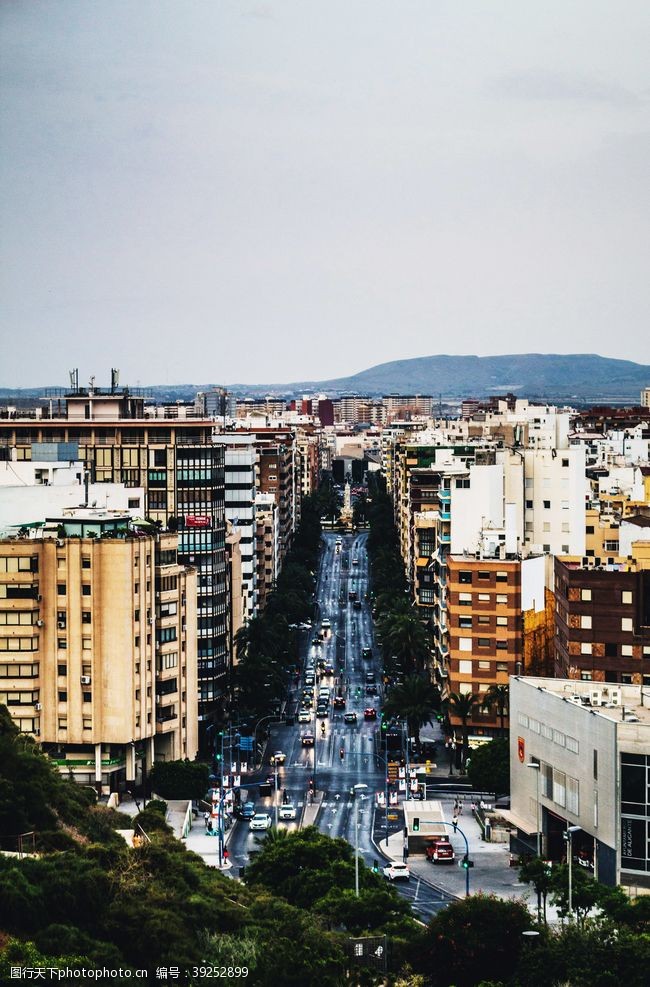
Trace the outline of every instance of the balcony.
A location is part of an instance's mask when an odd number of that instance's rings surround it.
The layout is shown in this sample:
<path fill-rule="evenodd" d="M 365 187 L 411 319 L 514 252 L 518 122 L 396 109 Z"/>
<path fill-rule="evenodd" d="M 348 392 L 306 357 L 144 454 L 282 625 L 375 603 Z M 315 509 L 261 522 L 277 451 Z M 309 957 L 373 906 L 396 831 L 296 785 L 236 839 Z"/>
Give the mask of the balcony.
<path fill-rule="evenodd" d="M 451 497 L 451 493 L 450 489 L 440 488 L 438 490 L 438 497 L 441 504 L 449 504 Z"/>

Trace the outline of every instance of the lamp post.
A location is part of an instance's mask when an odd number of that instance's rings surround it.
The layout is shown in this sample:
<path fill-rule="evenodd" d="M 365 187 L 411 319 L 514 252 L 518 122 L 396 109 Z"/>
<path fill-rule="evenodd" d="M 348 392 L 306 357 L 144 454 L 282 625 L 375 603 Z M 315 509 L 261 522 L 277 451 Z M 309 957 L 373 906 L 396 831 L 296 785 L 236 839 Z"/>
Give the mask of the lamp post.
<path fill-rule="evenodd" d="M 568 869 L 568 899 L 569 919 L 571 922 L 573 915 L 573 910 L 572 905 L 573 901 L 572 892 L 572 866 L 573 862 L 572 841 L 573 833 L 582 829 L 578 826 L 568 826 L 564 833 L 564 838 L 567 843 Z"/>
<path fill-rule="evenodd" d="M 537 857 L 541 859 L 541 837 L 540 814 L 540 777 L 541 767 L 539 762 L 530 762 L 526 764 L 527 768 L 535 770 L 536 774 L 536 812 L 537 844 Z"/>
<path fill-rule="evenodd" d="M 359 842 L 358 819 L 358 797 L 368 786 L 364 783 L 358 783 L 353 786 L 355 794 L 355 896 L 359 898 Z"/>

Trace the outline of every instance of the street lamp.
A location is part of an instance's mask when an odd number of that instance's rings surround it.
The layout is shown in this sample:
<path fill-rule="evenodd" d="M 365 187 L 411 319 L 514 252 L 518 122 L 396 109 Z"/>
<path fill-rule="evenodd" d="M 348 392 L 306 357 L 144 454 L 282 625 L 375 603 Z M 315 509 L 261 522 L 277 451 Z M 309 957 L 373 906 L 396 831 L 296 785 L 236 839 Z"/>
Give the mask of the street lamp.
<path fill-rule="evenodd" d="M 573 912 L 572 905 L 572 865 L 573 861 L 572 842 L 573 833 L 581 830 L 581 826 L 568 826 L 563 835 L 567 843 L 568 869 L 568 898 L 569 920 L 571 920 Z"/>
<path fill-rule="evenodd" d="M 530 762 L 526 764 L 527 768 L 532 769 L 536 771 L 536 817 L 537 839 L 537 857 L 541 859 L 541 836 L 540 813 L 540 780 L 541 766 L 539 762 Z"/>
<path fill-rule="evenodd" d="M 358 819 L 358 796 L 369 787 L 364 783 L 358 783 L 353 786 L 355 797 L 355 896 L 359 898 L 359 842 Z"/>

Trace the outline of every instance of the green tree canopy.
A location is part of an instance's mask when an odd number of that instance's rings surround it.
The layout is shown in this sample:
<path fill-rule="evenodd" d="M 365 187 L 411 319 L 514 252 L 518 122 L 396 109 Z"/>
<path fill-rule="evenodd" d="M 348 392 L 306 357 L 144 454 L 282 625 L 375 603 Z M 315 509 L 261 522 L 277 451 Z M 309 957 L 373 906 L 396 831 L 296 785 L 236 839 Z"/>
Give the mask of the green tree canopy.
<path fill-rule="evenodd" d="M 498 797 L 510 793 L 510 761 L 509 742 L 505 739 L 497 738 L 472 750 L 467 769 L 468 776 L 475 791 L 483 792 L 492 792 Z"/>
<path fill-rule="evenodd" d="M 173 761 L 161 761 L 155 762 L 151 769 L 150 776 L 151 790 L 165 799 L 188 799 L 197 800 L 203 798 L 208 788 L 210 770 L 207 764 L 182 759 Z"/>

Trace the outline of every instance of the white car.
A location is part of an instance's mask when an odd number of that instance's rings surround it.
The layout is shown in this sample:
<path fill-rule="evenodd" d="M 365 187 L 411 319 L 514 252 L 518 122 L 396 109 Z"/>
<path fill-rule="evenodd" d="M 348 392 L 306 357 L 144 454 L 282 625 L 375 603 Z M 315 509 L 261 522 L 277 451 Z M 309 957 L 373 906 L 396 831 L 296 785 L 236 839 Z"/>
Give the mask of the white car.
<path fill-rule="evenodd" d="M 296 810 L 295 806 L 291 803 L 284 803 L 279 808 L 279 820 L 296 820 Z"/>
<path fill-rule="evenodd" d="M 308 709 L 300 709 L 298 716 L 298 723 L 307 723 L 311 722 L 312 716 L 312 711 Z"/>
<path fill-rule="evenodd" d="M 272 824 L 271 815 L 264 813 L 256 813 L 250 821 L 250 831 L 264 831 L 269 829 Z"/>
<path fill-rule="evenodd" d="M 407 864 L 396 862 L 393 863 L 383 868 L 384 877 L 391 881 L 398 880 L 410 880 L 410 870 Z"/>

